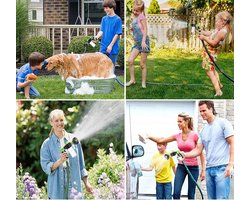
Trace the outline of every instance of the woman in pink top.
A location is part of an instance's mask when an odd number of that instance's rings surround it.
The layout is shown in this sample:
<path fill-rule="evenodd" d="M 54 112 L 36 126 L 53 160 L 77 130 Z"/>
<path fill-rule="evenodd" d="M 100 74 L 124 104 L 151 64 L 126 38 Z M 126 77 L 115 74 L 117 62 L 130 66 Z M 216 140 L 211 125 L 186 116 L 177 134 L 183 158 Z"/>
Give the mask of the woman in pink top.
<path fill-rule="evenodd" d="M 144 138 L 149 139 L 157 143 L 162 143 L 167 142 L 165 143 L 176 141 L 178 146 L 179 150 L 186 152 L 188 152 L 195 148 L 197 144 L 198 140 L 199 137 L 197 133 L 193 131 L 193 119 L 188 114 L 184 113 L 180 113 L 178 116 L 178 126 L 181 131 L 180 133 L 164 138 L 160 138 L 154 137 L 146 134 L 145 133 Z M 174 185 L 174 189 L 173 198 L 176 199 L 180 199 L 182 186 L 187 175 L 188 175 L 188 199 L 194 199 L 195 195 L 195 191 L 196 185 L 188 174 L 186 169 L 184 165 L 180 162 L 179 161 L 177 168 L 175 176 Z M 197 157 L 193 158 L 185 158 L 184 160 L 188 168 L 192 174 L 192 175 L 196 181 L 198 180 L 199 172 L 199 167 Z M 205 176 L 205 161 L 204 156 L 202 153 L 200 156 L 202 168 L 201 175 L 200 173 L 201 180 L 204 180 Z"/>

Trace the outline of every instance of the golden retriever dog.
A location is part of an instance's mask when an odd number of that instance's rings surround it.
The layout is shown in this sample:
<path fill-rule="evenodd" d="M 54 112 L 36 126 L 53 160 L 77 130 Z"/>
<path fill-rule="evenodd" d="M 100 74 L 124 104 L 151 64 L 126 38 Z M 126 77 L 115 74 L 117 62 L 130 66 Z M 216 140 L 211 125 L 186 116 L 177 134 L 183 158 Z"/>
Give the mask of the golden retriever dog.
<path fill-rule="evenodd" d="M 84 76 L 93 76 L 106 78 L 112 76 L 114 71 L 114 67 L 112 62 L 110 58 L 106 55 L 99 52 L 95 52 L 97 53 L 74 54 L 63 54 L 65 53 L 55 55 L 47 59 L 48 64 L 45 68 L 49 71 L 54 70 L 60 74 L 65 80 L 69 77 L 80 78 Z"/>

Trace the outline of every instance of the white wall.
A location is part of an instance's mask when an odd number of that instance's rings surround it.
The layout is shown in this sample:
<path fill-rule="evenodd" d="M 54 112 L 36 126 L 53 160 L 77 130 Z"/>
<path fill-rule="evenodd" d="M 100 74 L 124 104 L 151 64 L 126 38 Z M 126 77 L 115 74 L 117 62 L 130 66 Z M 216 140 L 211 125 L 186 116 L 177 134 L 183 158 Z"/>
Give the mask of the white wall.
<path fill-rule="evenodd" d="M 197 128 L 197 107 L 195 101 L 145 101 L 127 101 L 126 106 L 126 119 L 125 123 L 126 129 L 125 139 L 129 146 L 139 144 L 143 146 L 145 150 L 145 155 L 142 157 L 134 159 L 144 166 L 149 164 L 153 154 L 157 152 L 157 148 L 155 142 L 149 141 L 145 144 L 139 141 L 138 137 L 138 133 L 145 133 L 152 134 L 158 137 L 166 137 L 170 135 L 178 133 L 179 131 L 177 124 L 177 115 L 182 112 L 185 112 L 194 117 L 194 127 Z M 143 176 L 140 178 L 139 187 L 139 194 L 155 194 L 155 183 L 154 172 L 143 172 Z M 169 151 L 176 150 L 177 148 L 176 142 L 168 143 L 167 150 Z M 183 189 L 182 194 L 187 194 L 187 183 L 185 183 Z"/>

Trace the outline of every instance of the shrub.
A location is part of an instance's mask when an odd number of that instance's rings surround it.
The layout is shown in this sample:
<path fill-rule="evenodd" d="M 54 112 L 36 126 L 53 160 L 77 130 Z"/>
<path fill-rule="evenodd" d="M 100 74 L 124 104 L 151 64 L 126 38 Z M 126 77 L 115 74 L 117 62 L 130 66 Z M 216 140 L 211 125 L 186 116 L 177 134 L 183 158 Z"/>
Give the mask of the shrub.
<path fill-rule="evenodd" d="M 99 51 L 100 46 L 98 42 L 97 42 L 95 47 L 92 47 L 92 46 L 88 44 L 88 40 L 92 37 L 88 36 L 77 36 L 79 37 L 74 37 L 71 41 L 68 47 L 68 53 L 72 53 L 70 52 L 77 53 L 86 53 L 95 52 Z"/>
<path fill-rule="evenodd" d="M 97 155 L 98 153 L 98 159 L 96 163 L 94 165 L 89 171 L 88 176 L 89 180 L 92 185 L 94 189 L 94 195 L 95 199 L 125 199 L 125 194 L 124 173 L 124 159 L 122 155 L 117 155 L 113 150 L 113 144 L 111 143 L 110 145 L 109 154 L 105 154 L 107 153 L 102 149 L 99 149 Z M 91 197 L 87 195 L 86 196 L 91 199 Z"/>
<path fill-rule="evenodd" d="M 53 55 L 53 47 L 52 42 L 45 37 L 41 36 L 34 36 L 36 37 L 32 37 L 28 39 L 27 39 L 23 46 L 23 52 L 22 52 L 24 59 L 25 62 L 29 61 L 28 60 L 29 55 L 33 52 L 39 52 L 41 53 L 47 58 Z"/>
<path fill-rule="evenodd" d="M 120 67 L 124 69 L 124 40 L 122 37 L 122 40 L 121 38 L 119 42 L 120 46 L 120 50 L 118 55 L 117 62 L 120 66 Z"/>
<path fill-rule="evenodd" d="M 160 12 L 160 8 L 157 0 L 152 0 L 149 7 L 148 12 L 148 14 L 159 14 Z"/>

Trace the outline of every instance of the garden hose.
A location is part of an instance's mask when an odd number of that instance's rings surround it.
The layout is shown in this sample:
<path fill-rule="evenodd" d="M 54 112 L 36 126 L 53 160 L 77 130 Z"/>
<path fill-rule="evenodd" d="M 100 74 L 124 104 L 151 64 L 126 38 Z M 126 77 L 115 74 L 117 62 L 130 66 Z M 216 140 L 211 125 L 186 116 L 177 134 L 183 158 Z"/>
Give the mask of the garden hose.
<path fill-rule="evenodd" d="M 181 151 L 174 151 L 170 153 L 170 156 L 174 156 L 177 155 L 177 159 L 182 162 L 182 163 L 186 169 L 189 175 L 196 185 L 201 195 L 201 198 L 204 199 L 204 197 L 201 189 L 197 182 L 192 175 L 186 164 L 182 155 L 180 152 Z"/>
<path fill-rule="evenodd" d="M 205 49 L 206 52 L 213 63 L 220 72 L 228 79 L 233 82 L 234 82 L 233 78 L 229 77 L 217 64 L 214 60 L 210 53 L 209 52 L 204 42 L 204 40 L 201 40 L 202 44 Z"/>
<path fill-rule="evenodd" d="M 215 66 L 226 78 L 232 82 L 234 82 L 233 78 L 232 78 L 225 73 L 217 64 L 214 60 L 207 48 L 205 44 L 204 40 L 201 40 L 203 46 L 207 54 L 212 62 Z M 197 27 L 197 32 L 200 33 L 201 31 L 201 30 L 200 26 L 195 24 L 191 24 L 192 28 L 196 29 Z"/>

